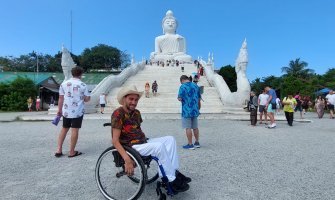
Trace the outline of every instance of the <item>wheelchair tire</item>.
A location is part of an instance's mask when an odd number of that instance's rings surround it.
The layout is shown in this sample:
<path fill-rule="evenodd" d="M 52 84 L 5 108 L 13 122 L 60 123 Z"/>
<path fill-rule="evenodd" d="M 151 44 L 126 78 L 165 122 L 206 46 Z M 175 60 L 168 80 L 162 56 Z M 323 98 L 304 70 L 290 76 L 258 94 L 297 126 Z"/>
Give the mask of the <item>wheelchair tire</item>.
<path fill-rule="evenodd" d="M 139 154 L 133 149 L 129 147 L 124 146 L 127 153 L 132 159 L 135 163 L 134 174 L 138 182 L 129 181 L 129 177 L 124 173 L 124 166 L 120 167 L 117 167 L 114 162 L 113 152 L 117 152 L 116 148 L 112 146 L 106 149 L 99 157 L 96 164 L 95 173 L 95 177 L 98 187 L 100 191 L 106 199 L 111 200 L 121 200 L 119 199 L 135 200 L 139 198 L 144 190 L 146 183 L 146 170 L 143 162 Z"/>
<path fill-rule="evenodd" d="M 148 173 L 148 170 L 151 169 L 151 167 L 149 168 L 147 168 L 146 164 L 145 167 L 147 173 L 146 173 L 147 175 L 146 180 L 146 184 L 149 184 L 155 182 L 159 177 L 159 176 L 158 172 L 154 173 L 156 174 Z M 136 177 L 132 176 L 133 177 L 127 177 L 130 179 L 134 182 L 137 183 L 139 183 L 140 180 Z M 158 170 L 156 169 L 158 168 L 154 169 L 156 171 Z M 154 162 L 156 161 L 151 161 Z"/>

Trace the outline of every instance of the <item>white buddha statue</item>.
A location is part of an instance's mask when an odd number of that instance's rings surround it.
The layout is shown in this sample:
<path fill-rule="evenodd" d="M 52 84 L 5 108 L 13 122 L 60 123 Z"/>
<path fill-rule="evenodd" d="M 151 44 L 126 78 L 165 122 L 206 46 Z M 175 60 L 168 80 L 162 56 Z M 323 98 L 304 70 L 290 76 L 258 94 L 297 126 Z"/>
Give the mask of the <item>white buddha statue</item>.
<path fill-rule="evenodd" d="M 162 21 L 162 26 L 164 35 L 159 36 L 155 38 L 155 52 L 151 53 L 150 57 L 152 61 L 161 61 L 165 62 L 167 60 L 177 60 L 180 62 L 192 62 L 192 57 L 186 54 L 186 43 L 185 38 L 180 35 L 176 34 L 176 30 L 178 25 L 176 18 L 173 16 L 173 12 L 170 10 L 168 11 L 167 11 L 166 15 Z"/>

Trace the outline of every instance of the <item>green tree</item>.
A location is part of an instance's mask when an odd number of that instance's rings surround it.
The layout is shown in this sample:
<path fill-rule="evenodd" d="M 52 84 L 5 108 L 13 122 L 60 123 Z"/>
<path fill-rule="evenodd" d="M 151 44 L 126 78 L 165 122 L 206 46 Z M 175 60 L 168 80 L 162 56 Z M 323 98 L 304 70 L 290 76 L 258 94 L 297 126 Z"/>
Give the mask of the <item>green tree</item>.
<path fill-rule="evenodd" d="M 290 61 L 288 66 L 285 66 L 281 68 L 282 72 L 286 73 L 287 76 L 293 76 L 299 78 L 307 78 L 311 76 L 314 72 L 314 70 L 310 69 L 307 68 L 308 64 L 308 63 L 304 61 L 300 61 L 300 58 L 296 58 L 298 59 L 292 60 Z"/>
<path fill-rule="evenodd" d="M 230 65 L 222 66 L 218 73 L 221 77 L 222 76 L 225 81 L 232 92 L 236 92 L 237 90 L 237 82 L 236 84 L 237 75 L 234 67 Z"/>
<path fill-rule="evenodd" d="M 19 78 L 15 79 L 12 83 L 1 83 L 0 86 L 0 110 L 7 111 L 22 111 L 27 110 L 27 106 L 26 102 L 29 97 L 34 97 L 37 93 L 37 89 L 33 81 L 27 78 L 17 77 Z"/>
<path fill-rule="evenodd" d="M 264 86 L 270 86 L 272 88 L 278 90 L 276 89 L 280 89 L 281 85 L 281 81 L 282 79 L 281 77 L 277 77 L 272 75 L 270 76 L 264 77 L 262 78 Z"/>
<path fill-rule="evenodd" d="M 80 58 L 81 64 L 80 64 L 85 70 L 94 69 L 101 69 L 110 70 L 113 68 L 117 68 L 121 66 L 122 62 L 125 62 L 122 59 L 126 58 L 119 49 L 106 45 L 102 44 L 98 44 L 98 45 L 90 49 L 88 48 L 84 49 L 83 53 L 81 55 L 81 60 Z"/>
<path fill-rule="evenodd" d="M 59 51 L 58 53 L 53 56 L 47 55 L 46 54 L 46 59 L 48 59 L 47 69 L 45 69 L 49 72 L 62 72 L 61 62 L 62 52 Z"/>
<path fill-rule="evenodd" d="M 283 79 L 282 83 L 281 96 L 284 97 L 288 95 L 286 94 L 293 94 L 291 95 L 297 94 L 295 93 L 299 91 L 302 94 L 306 93 L 305 92 L 305 85 L 302 81 L 301 79 L 298 79 L 292 75 L 288 76 L 285 76 Z"/>
<path fill-rule="evenodd" d="M 254 91 L 259 95 L 264 88 L 265 86 L 264 82 L 262 82 L 260 78 L 257 78 L 251 82 L 250 87 L 251 85 L 251 90 Z"/>
<path fill-rule="evenodd" d="M 7 57 L 0 57 L 0 66 L 4 68 L 3 69 L 4 71 L 8 71 L 10 68 L 11 64 L 11 60 Z"/>
<path fill-rule="evenodd" d="M 335 68 L 330 68 L 332 69 L 328 69 L 328 70 L 322 77 L 322 79 L 321 77 L 323 84 L 324 82 L 324 87 L 329 87 L 327 88 L 335 89 Z"/>

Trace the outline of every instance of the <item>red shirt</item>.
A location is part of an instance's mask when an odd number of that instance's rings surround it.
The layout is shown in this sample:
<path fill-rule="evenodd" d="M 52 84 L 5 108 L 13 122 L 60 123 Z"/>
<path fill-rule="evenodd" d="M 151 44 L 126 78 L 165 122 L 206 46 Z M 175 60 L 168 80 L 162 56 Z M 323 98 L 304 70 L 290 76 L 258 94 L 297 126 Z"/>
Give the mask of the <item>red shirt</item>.
<path fill-rule="evenodd" d="M 121 144 L 124 145 L 131 146 L 135 144 L 141 144 L 146 143 L 146 139 L 145 135 L 141 129 L 142 118 L 141 117 L 140 111 L 136 109 L 134 111 L 129 113 L 124 110 L 122 106 L 113 112 L 111 121 L 112 125 L 112 128 L 120 129 L 121 130 L 121 134 L 119 139 Z"/>

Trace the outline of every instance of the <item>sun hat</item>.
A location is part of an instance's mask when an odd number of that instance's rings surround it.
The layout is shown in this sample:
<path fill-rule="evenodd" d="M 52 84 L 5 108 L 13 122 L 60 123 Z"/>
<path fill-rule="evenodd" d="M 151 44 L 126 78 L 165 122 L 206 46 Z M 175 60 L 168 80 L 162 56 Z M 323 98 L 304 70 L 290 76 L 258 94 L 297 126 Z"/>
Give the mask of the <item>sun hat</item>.
<path fill-rule="evenodd" d="M 140 99 L 143 94 L 143 92 L 138 91 L 135 85 L 129 85 L 131 86 L 124 87 L 119 91 L 117 95 L 117 99 L 119 103 L 119 104 L 123 105 L 122 99 L 126 96 L 130 94 L 135 94 L 139 95 Z"/>

